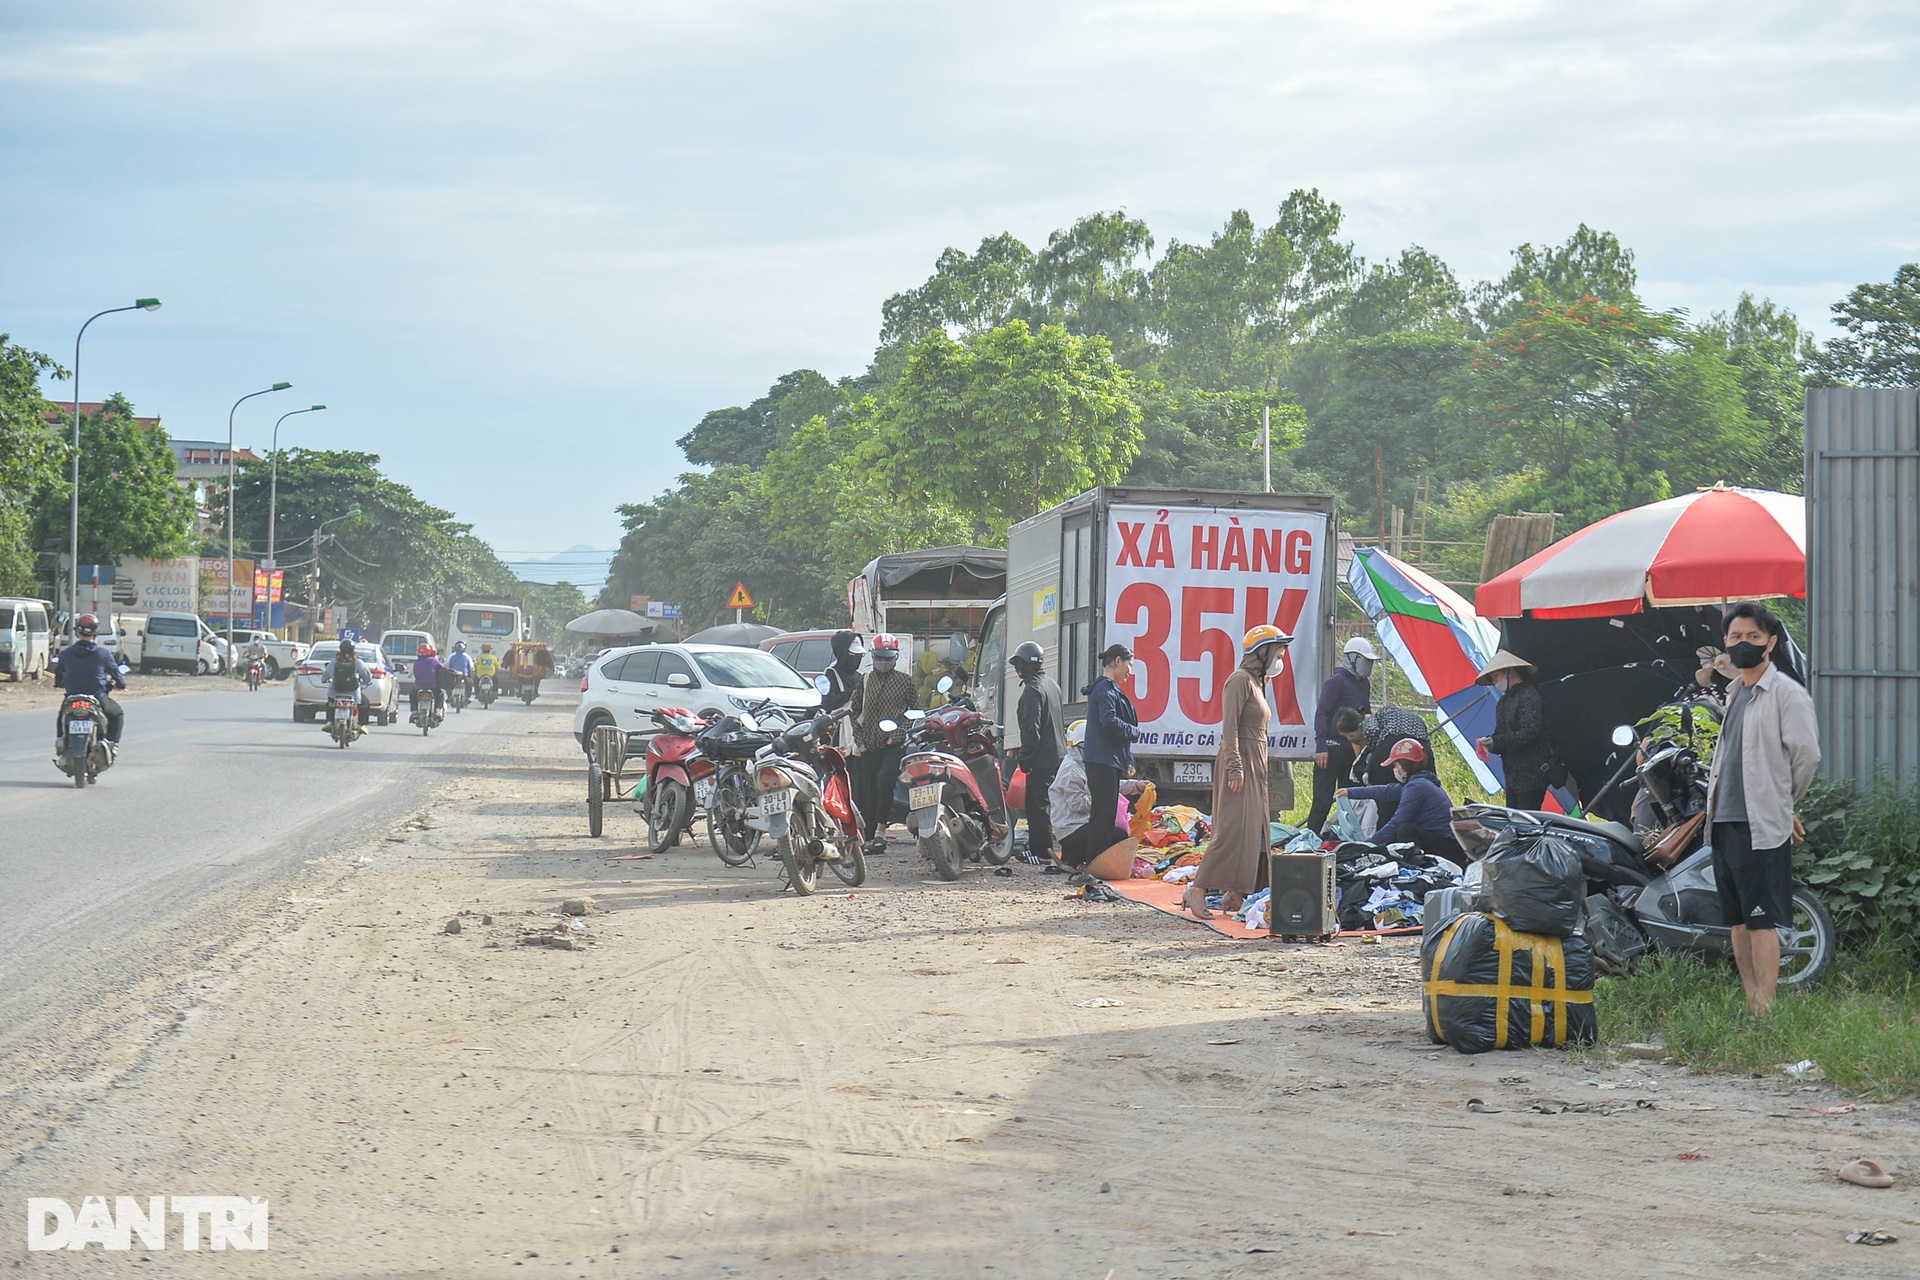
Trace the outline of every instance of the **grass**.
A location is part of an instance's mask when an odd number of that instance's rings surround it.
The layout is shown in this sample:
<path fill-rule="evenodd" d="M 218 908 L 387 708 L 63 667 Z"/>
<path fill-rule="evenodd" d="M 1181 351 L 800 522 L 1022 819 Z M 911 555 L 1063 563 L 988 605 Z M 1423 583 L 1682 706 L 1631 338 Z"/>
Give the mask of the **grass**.
<path fill-rule="evenodd" d="M 1740 983 L 1730 962 L 1671 955 L 1660 956 L 1628 978 L 1601 979 L 1596 995 L 1602 1045 L 1652 1041 L 1662 1043 L 1673 1057 L 1692 1069 L 1780 1077 L 1779 1064 L 1812 1059 L 1840 1089 L 1866 1099 L 1882 1101 L 1920 1092 L 1920 989 L 1911 952 L 1884 933 L 1838 959 L 1827 979 L 1812 991 L 1780 994 L 1769 1017 L 1757 1020 L 1747 1013 Z"/>

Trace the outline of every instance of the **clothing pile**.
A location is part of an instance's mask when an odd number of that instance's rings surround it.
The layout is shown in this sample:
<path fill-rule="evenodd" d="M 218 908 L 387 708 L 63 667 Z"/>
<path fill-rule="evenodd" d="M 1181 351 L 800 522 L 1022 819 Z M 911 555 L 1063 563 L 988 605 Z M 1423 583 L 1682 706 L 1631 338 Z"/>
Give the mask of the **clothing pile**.
<path fill-rule="evenodd" d="M 1212 830 L 1209 816 L 1190 806 L 1176 805 L 1155 807 L 1151 811 L 1151 819 L 1140 839 L 1144 845 L 1164 849 L 1177 844 L 1202 845 Z"/>
<path fill-rule="evenodd" d="M 1263 888 L 1248 897 L 1240 910 L 1234 913 L 1234 917 L 1251 930 L 1256 932 L 1267 929 L 1270 913 L 1271 888 Z"/>
<path fill-rule="evenodd" d="M 1462 885 L 1464 869 L 1447 859 L 1426 854 L 1411 844 L 1393 845 L 1384 851 L 1370 844 L 1347 842 L 1336 847 L 1339 922 L 1342 930 L 1355 931 L 1420 928 L 1428 894 Z"/>

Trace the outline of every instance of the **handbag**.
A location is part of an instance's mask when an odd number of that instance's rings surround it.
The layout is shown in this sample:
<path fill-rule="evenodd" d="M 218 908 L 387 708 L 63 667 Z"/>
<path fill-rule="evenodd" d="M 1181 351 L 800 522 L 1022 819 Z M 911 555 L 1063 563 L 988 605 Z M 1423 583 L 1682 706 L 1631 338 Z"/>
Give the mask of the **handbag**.
<path fill-rule="evenodd" d="M 1698 844 L 1707 814 L 1703 811 L 1651 837 L 1644 845 L 1644 857 L 1649 864 L 1662 871 L 1668 870 Z"/>

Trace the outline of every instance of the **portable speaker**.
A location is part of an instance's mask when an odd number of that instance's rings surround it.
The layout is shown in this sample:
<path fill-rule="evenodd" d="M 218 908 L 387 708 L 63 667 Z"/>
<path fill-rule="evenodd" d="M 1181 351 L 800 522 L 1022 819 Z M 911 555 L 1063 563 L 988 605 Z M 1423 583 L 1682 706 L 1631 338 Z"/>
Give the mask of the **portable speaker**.
<path fill-rule="evenodd" d="M 1269 854 L 1271 897 L 1269 915 L 1269 934 L 1281 937 L 1329 937 L 1338 932 L 1338 892 L 1336 862 L 1333 853 L 1274 853 Z"/>

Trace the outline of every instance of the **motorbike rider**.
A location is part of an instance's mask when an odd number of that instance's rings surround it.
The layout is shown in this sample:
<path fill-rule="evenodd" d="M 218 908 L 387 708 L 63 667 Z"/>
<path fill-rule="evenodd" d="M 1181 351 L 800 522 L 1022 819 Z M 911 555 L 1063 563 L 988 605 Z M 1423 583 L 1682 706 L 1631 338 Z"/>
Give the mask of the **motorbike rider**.
<path fill-rule="evenodd" d="M 459 676 L 469 696 L 474 692 L 475 665 L 473 657 L 467 651 L 466 643 L 462 640 L 456 642 L 445 664 L 447 668 Z"/>
<path fill-rule="evenodd" d="M 418 713 L 423 691 L 430 691 L 435 710 L 444 711 L 445 695 L 440 683 L 440 677 L 443 670 L 450 669 L 438 658 L 435 646 L 428 643 L 418 646 L 412 672 L 414 685 L 411 696 L 411 711 Z"/>
<path fill-rule="evenodd" d="M 500 666 L 499 658 L 493 652 L 491 644 L 482 642 L 480 655 L 474 659 L 474 675 L 476 679 L 498 677 Z"/>
<path fill-rule="evenodd" d="M 242 668 L 244 672 L 245 663 L 260 662 L 263 675 L 265 670 L 265 663 L 269 655 L 268 648 L 263 638 L 256 633 L 249 641 L 242 654 Z"/>
<path fill-rule="evenodd" d="M 1048 794 L 1067 751 L 1060 686 L 1044 669 L 1044 652 L 1039 644 L 1028 640 L 1017 647 L 1008 662 L 1023 684 L 1015 712 L 1020 734 L 1019 763 L 1026 773 L 1026 814 L 1029 836 L 1029 854 L 1038 858 L 1050 858 L 1055 845 Z"/>
<path fill-rule="evenodd" d="M 830 686 L 821 696 L 822 711 L 832 712 L 851 702 L 862 683 L 861 662 L 867 651 L 858 634 L 851 630 L 839 630 L 831 638 L 832 663 L 823 674 Z"/>
<path fill-rule="evenodd" d="M 898 636 L 883 632 L 876 635 L 871 647 L 873 668 L 853 694 L 849 704 L 860 772 L 856 779 L 860 792 L 855 804 L 864 817 L 867 855 L 885 853 L 885 839 L 878 834 L 890 821 L 894 791 L 905 752 L 904 712 L 920 704 L 912 677 L 899 669 L 901 646 Z M 879 726 L 882 720 L 892 721 L 896 728 L 883 731 Z"/>
<path fill-rule="evenodd" d="M 353 693 L 360 708 L 357 736 L 364 736 L 369 713 L 368 695 L 373 683 L 374 677 L 370 665 L 359 657 L 352 641 L 341 639 L 336 654 L 323 670 L 323 684 L 334 693 Z M 331 724 L 333 716 L 332 708 L 329 702 L 325 724 Z"/>
<path fill-rule="evenodd" d="M 95 614 L 80 615 L 73 628 L 76 639 L 62 651 L 55 663 L 55 686 L 69 693 L 93 695 L 99 697 L 107 723 L 106 740 L 109 751 L 117 751 L 124 724 L 124 711 L 110 695 L 113 689 L 126 689 L 116 656 L 97 642 L 99 620 Z M 64 704 L 56 709 L 56 754 L 64 744 Z"/>

